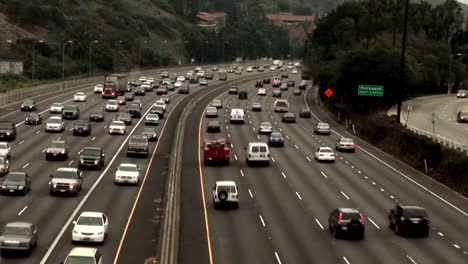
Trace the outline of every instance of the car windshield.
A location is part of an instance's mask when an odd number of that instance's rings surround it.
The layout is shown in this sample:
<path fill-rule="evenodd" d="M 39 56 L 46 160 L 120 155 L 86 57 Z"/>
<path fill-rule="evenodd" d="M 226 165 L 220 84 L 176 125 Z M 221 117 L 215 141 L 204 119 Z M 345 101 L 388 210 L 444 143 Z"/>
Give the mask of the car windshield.
<path fill-rule="evenodd" d="M 329 128 L 329 125 L 325 123 L 319 123 L 317 126 L 317 127 L 322 128 Z"/>
<path fill-rule="evenodd" d="M 68 256 L 64 264 L 96 264 L 94 257 L 90 256 Z"/>
<path fill-rule="evenodd" d="M 147 141 L 146 137 L 133 137 L 130 139 L 130 143 L 133 144 L 146 144 L 147 142 Z"/>
<path fill-rule="evenodd" d="M 273 138 L 281 138 L 282 136 L 282 134 L 280 133 L 272 133 L 271 136 Z"/>
<path fill-rule="evenodd" d="M 138 170 L 136 166 L 134 166 L 122 165 L 118 167 L 119 172 L 120 171 L 133 172 L 137 172 Z"/>
<path fill-rule="evenodd" d="M 160 106 L 154 106 L 150 109 L 153 111 L 163 111 L 163 108 Z"/>
<path fill-rule="evenodd" d="M 345 212 L 347 213 L 342 213 L 342 219 L 345 220 L 360 220 L 361 216 L 359 213 L 355 212 Z"/>
<path fill-rule="evenodd" d="M 85 148 L 81 153 L 81 155 L 88 156 L 96 156 L 96 157 L 100 156 L 100 151 L 97 149 Z"/>
<path fill-rule="evenodd" d="M 124 126 L 124 123 L 121 121 L 113 121 L 111 124 L 111 126 Z"/>
<path fill-rule="evenodd" d="M 0 165 L 6 164 L 6 159 L 5 158 L 1 158 L 0 156 Z"/>
<path fill-rule="evenodd" d="M 55 107 L 61 107 L 64 106 L 60 103 L 53 103 L 52 106 Z"/>
<path fill-rule="evenodd" d="M 116 105 L 117 103 L 118 102 L 114 100 L 110 100 L 106 103 L 109 105 Z"/>
<path fill-rule="evenodd" d="M 63 148 L 65 147 L 65 143 L 64 142 L 54 141 L 49 144 L 49 148 Z"/>
<path fill-rule="evenodd" d="M 156 114 L 148 114 L 147 117 L 149 119 L 159 119 L 158 115 Z"/>
<path fill-rule="evenodd" d="M 75 171 L 61 170 L 57 170 L 54 176 L 55 177 L 59 178 L 72 179 L 76 179 L 77 177 L 77 172 Z"/>
<path fill-rule="evenodd" d="M 96 226 L 102 226 L 103 224 L 102 218 L 100 217 L 81 216 L 80 216 L 77 222 L 77 225 L 81 225 Z"/>
<path fill-rule="evenodd" d="M 268 127 L 271 126 L 271 123 L 267 122 L 263 122 L 263 124 L 262 122 L 260 126 L 264 127 L 264 126 Z"/>
<path fill-rule="evenodd" d="M 219 122 L 217 121 L 209 121 L 208 124 L 208 126 L 219 126 Z"/>
<path fill-rule="evenodd" d="M 460 112 L 460 116 L 464 116 L 464 117 L 468 116 L 468 112 Z"/>
<path fill-rule="evenodd" d="M 410 209 L 404 209 L 403 212 L 403 216 L 410 218 L 418 218 L 427 217 L 427 214 L 425 210 L 423 209 L 416 208 L 412 208 Z"/>
<path fill-rule="evenodd" d="M 81 121 L 77 121 L 75 124 L 75 126 L 84 127 L 84 126 L 88 126 L 90 124 L 86 121 L 82 120 Z"/>
<path fill-rule="evenodd" d="M 0 149 L 7 149 L 8 148 L 7 144 L 0 144 Z"/>
<path fill-rule="evenodd" d="M 342 138 L 341 141 L 343 143 L 353 143 L 353 139 L 346 138 Z"/>
<path fill-rule="evenodd" d="M 79 92 L 74 95 L 80 96 L 83 96 L 85 94 L 83 92 Z"/>
<path fill-rule="evenodd" d="M 26 100 L 26 102 L 25 100 L 23 104 L 26 105 L 33 105 L 34 103 L 34 102 L 30 100 Z"/>
<path fill-rule="evenodd" d="M 5 180 L 5 181 L 12 182 L 24 182 L 25 180 L 25 175 L 23 174 L 11 174 L 13 173 L 9 174 Z"/>
<path fill-rule="evenodd" d="M 100 116 L 104 114 L 100 111 L 94 111 L 90 113 L 90 115 L 95 116 Z"/>
<path fill-rule="evenodd" d="M 294 117 L 294 114 L 292 113 L 288 113 L 290 112 L 286 113 L 283 115 L 286 117 Z"/>
<path fill-rule="evenodd" d="M 319 152 L 324 153 L 333 153 L 333 150 L 328 148 L 324 148 L 319 150 L 321 151 Z"/>
<path fill-rule="evenodd" d="M 75 111 L 77 107 L 73 105 L 68 105 L 63 107 L 65 108 L 63 109 L 64 111 L 68 110 Z"/>
<path fill-rule="evenodd" d="M 31 118 L 35 118 L 39 117 L 39 114 L 37 113 L 33 113 L 29 114 L 30 119 Z"/>
<path fill-rule="evenodd" d="M 2 234 L 4 236 L 29 236 L 31 235 L 31 231 L 30 228 L 26 227 L 12 226 L 6 226 L 3 231 Z"/>
<path fill-rule="evenodd" d="M 61 118 L 51 118 L 47 121 L 50 123 L 61 123 L 62 119 L 61 121 Z"/>

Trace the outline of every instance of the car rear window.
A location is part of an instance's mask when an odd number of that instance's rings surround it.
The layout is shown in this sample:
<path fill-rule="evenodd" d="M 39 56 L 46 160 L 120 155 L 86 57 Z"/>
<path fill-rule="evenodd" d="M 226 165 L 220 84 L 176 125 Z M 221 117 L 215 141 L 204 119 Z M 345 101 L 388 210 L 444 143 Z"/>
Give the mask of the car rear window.
<path fill-rule="evenodd" d="M 329 149 L 321 149 L 320 152 L 325 153 L 333 153 L 333 150 Z"/>
<path fill-rule="evenodd" d="M 147 142 L 147 138 L 145 137 L 133 137 L 130 139 L 130 143 L 133 144 L 146 144 Z"/>
<path fill-rule="evenodd" d="M 349 212 L 345 213 L 342 213 L 342 219 L 345 220 L 359 220 L 360 218 L 360 214 L 356 212 Z"/>
<path fill-rule="evenodd" d="M 410 208 L 412 209 L 404 209 L 403 212 L 403 216 L 410 218 L 415 217 L 426 217 L 427 215 L 426 211 L 422 209 Z"/>

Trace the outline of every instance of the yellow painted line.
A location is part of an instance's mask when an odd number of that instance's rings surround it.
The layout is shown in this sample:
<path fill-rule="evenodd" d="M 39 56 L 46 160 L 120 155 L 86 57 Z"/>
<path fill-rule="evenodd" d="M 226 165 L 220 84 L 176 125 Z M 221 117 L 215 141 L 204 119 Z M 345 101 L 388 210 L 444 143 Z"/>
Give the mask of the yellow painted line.
<path fill-rule="evenodd" d="M 138 204 L 140 197 L 150 169 L 151 165 L 146 169 L 145 175 L 141 184 L 138 192 L 133 206 L 128 218 L 123 234 L 116 252 L 115 257 L 113 263 L 116 264 L 118 263 L 119 258 L 121 250 L 125 241 L 126 236 L 129 227 L 133 218 L 134 213 Z M 161 130 L 161 132 L 159 136 L 154 150 L 150 159 L 149 164 L 152 164 L 154 158 L 160 142 L 163 135 L 165 131 L 165 128 L 168 122 L 169 118 L 178 105 L 182 100 L 181 100 L 176 103 L 167 117 Z"/>
<path fill-rule="evenodd" d="M 212 248 L 210 236 L 209 222 L 208 217 L 206 204 L 204 184 L 204 179 L 201 161 L 202 160 L 201 153 L 201 139 L 202 129 L 201 131 L 203 118 L 205 113 L 203 111 L 203 113 L 200 119 L 199 125 L 198 148 L 199 146 L 198 161 L 199 168 L 200 184 L 201 192 L 204 212 L 205 226 L 207 242 L 209 259 L 209 263 L 212 264 L 214 263 L 213 258 L 212 252 Z"/>

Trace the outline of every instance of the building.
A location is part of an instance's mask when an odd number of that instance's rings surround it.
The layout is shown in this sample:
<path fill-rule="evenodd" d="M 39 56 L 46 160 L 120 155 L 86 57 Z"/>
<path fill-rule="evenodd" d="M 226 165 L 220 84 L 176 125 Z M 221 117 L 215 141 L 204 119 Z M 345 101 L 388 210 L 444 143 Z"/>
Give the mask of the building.
<path fill-rule="evenodd" d="M 315 21 L 315 17 L 311 16 L 295 15 L 291 13 L 281 13 L 277 14 L 266 14 L 267 19 L 280 26 L 296 26 L 302 24 L 313 24 Z"/>
<path fill-rule="evenodd" d="M 215 12 L 211 13 L 205 12 L 199 12 L 197 15 L 197 25 L 198 27 L 210 29 L 215 31 L 219 31 L 220 28 L 224 27 L 226 17 L 226 13 L 222 12 Z"/>

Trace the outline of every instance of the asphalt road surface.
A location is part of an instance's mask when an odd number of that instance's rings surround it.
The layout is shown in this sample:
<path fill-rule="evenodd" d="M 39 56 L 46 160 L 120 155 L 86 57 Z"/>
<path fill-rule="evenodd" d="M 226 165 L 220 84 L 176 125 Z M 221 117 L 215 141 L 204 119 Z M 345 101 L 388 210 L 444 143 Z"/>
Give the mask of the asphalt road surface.
<path fill-rule="evenodd" d="M 259 97 L 253 82 L 240 88 L 248 91 L 248 100 L 238 100 L 235 95 L 228 95 L 226 91 L 217 95 L 223 101 L 223 108 L 218 111 L 222 130 L 220 134 L 209 134 L 205 132 L 208 119 L 202 113 L 215 96 L 206 97 L 193 111 L 188 123 L 182 165 L 180 235 L 178 260 L 180 264 L 199 263 L 295 263 L 414 263 L 468 263 L 468 203 L 466 199 L 372 146 L 349 134 L 334 122 L 332 118 L 313 103 L 312 88 L 298 96 L 292 94 L 292 87 L 281 95 L 291 103 L 291 109 L 297 118 L 297 123 L 287 124 L 281 122 L 282 114 L 273 112 L 272 87 L 266 84 L 268 95 Z M 430 236 L 426 238 L 410 238 L 397 236 L 388 226 L 388 212 L 398 203 L 416 204 L 426 208 L 431 222 Z M 336 207 L 356 207 L 365 215 L 366 235 L 364 240 L 335 239 L 328 230 L 328 215 Z M 256 141 L 267 142 L 267 136 L 258 134 L 258 125 L 265 121 L 272 122 L 275 131 L 281 132 L 286 139 L 284 148 L 270 148 L 272 160 L 269 167 L 247 167 L 245 160 L 247 143 Z M 226 137 L 231 143 L 231 165 L 223 167 L 204 166 L 199 157 L 203 140 Z M 239 188 L 239 210 L 214 210 L 211 190 L 216 180 L 235 180 Z M 358 147 L 355 153 L 337 153 L 336 163 L 320 163 L 314 160 L 314 151 L 321 146 L 335 147 L 335 143 L 339 136 L 353 137 Z M 231 108 L 243 108 L 246 112 L 246 122 L 242 125 L 229 123 L 229 113 Z M 318 119 L 330 123 L 333 135 L 314 135 L 313 130 Z M 309 107 L 315 115 L 310 119 L 298 118 L 299 109 Z M 250 112 L 252 102 L 260 102 L 263 108 L 261 112 Z M 296 80 L 296 87 L 300 77 L 289 74 L 290 79 Z"/>

